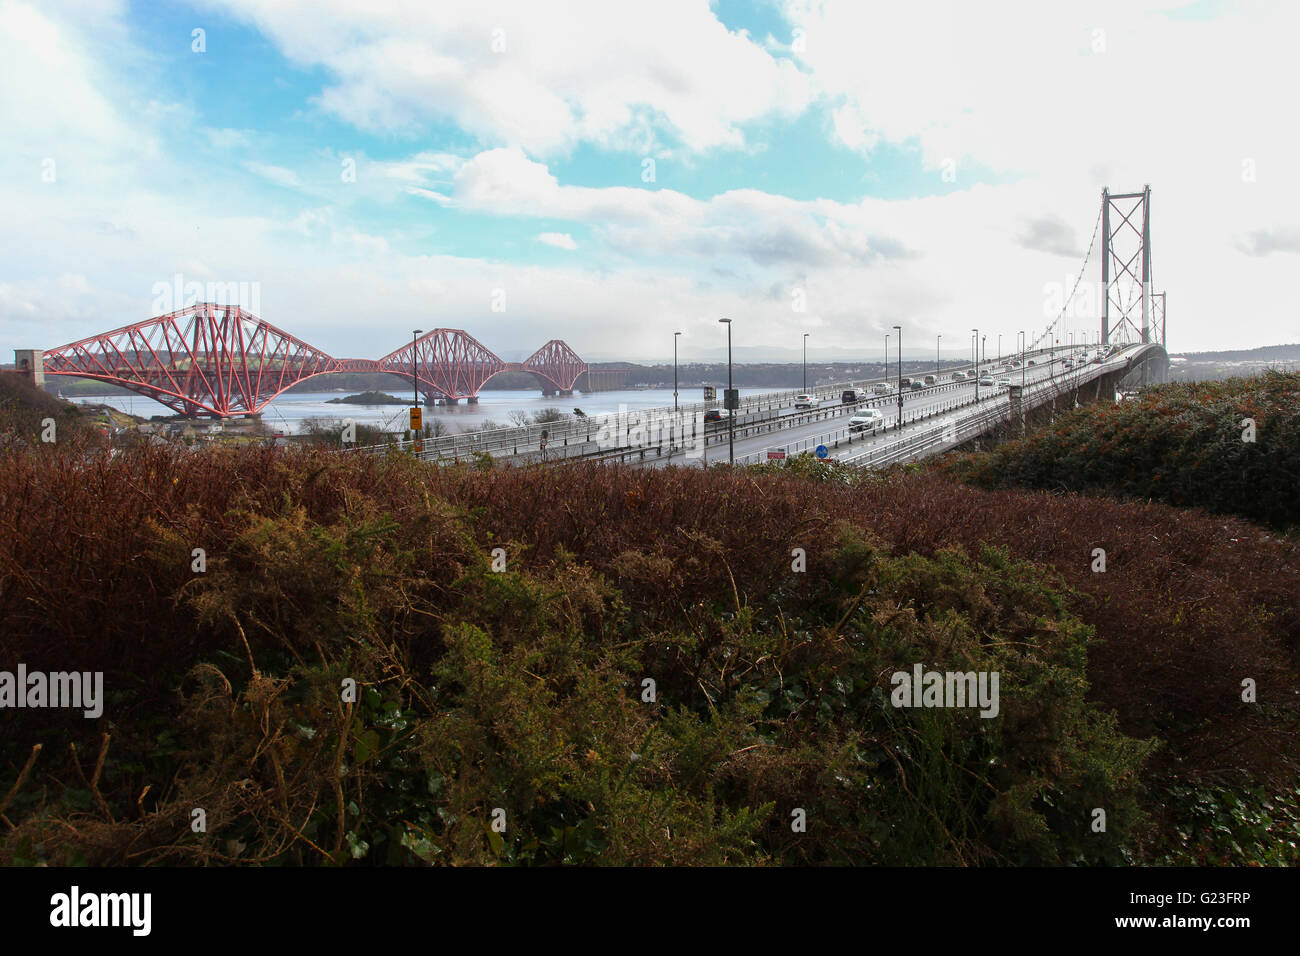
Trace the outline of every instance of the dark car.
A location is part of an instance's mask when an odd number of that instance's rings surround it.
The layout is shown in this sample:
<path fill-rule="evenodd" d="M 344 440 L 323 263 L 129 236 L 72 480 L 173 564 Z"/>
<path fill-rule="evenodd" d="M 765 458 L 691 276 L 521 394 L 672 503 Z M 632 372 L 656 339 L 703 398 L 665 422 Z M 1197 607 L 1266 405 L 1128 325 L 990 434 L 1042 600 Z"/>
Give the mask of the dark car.
<path fill-rule="evenodd" d="M 910 386 L 912 391 L 919 391 L 925 388 L 924 382 L 920 380 L 914 380 Z"/>
<path fill-rule="evenodd" d="M 860 400 L 860 397 L 857 391 L 853 389 L 848 389 L 843 391 L 841 396 L 842 404 L 848 405 L 850 404 L 854 404 Z"/>

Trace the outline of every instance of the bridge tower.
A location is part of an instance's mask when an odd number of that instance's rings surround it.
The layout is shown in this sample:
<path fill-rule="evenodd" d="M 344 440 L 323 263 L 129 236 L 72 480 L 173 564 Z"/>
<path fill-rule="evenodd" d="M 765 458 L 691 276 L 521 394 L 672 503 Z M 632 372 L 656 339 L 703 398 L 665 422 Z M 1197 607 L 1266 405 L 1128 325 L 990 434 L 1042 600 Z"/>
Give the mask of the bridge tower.
<path fill-rule="evenodd" d="M 14 353 L 16 370 L 26 376 L 35 387 L 43 389 L 45 384 L 44 367 L 44 352 L 40 349 L 16 349 Z"/>
<path fill-rule="evenodd" d="M 1103 190 L 1102 225 L 1102 343 L 1138 341 L 1145 344 L 1150 342 L 1150 293 L 1151 271 L 1149 206 L 1150 202 L 1150 186 L 1146 184 L 1140 193 L 1111 194 L 1108 188 Z"/>
<path fill-rule="evenodd" d="M 1156 293 L 1152 292 L 1150 297 L 1152 310 L 1151 314 L 1152 342 L 1158 342 L 1163 348 L 1166 344 L 1165 333 L 1165 292 Z"/>

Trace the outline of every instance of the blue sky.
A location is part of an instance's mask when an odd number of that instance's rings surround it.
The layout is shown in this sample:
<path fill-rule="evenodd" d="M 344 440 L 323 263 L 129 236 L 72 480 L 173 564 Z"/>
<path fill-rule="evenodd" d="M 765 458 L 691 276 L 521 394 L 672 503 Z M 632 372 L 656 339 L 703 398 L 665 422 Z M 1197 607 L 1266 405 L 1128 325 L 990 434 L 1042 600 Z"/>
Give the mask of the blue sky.
<path fill-rule="evenodd" d="M 873 357 L 890 325 L 903 323 L 905 348 L 932 355 L 936 335 L 956 354 L 974 324 L 1010 339 L 1049 324 L 1084 260 L 1104 185 L 1125 192 L 1152 183 L 1155 286 L 1170 291 L 1172 349 L 1259 345 L 1298 339 L 1291 278 L 1300 249 L 1294 131 L 1277 122 L 1266 92 L 1288 85 L 1286 40 L 1297 16 L 1287 4 L 1164 0 L 1050 5 L 1011 1 L 980 12 L 958 2 L 666 2 L 651 8 L 577 2 L 564 20 L 543 4 L 497 2 L 420 5 L 344 0 L 212 0 L 196 4 L 0 0 L 0 203 L 0 335 L 6 347 L 51 346 L 154 315 L 172 281 L 245 285 L 261 317 L 337 355 L 379 356 L 416 326 L 465 328 L 507 358 L 561 336 L 589 359 L 663 360 L 678 329 L 688 353 L 712 359 L 723 346 L 716 317 L 734 315 L 741 356 L 795 358 L 804 331 L 817 358 Z M 1084 334 L 1098 326 L 1097 252 L 1062 329 Z M 1228 335 L 1222 316 L 1247 312 Z"/>

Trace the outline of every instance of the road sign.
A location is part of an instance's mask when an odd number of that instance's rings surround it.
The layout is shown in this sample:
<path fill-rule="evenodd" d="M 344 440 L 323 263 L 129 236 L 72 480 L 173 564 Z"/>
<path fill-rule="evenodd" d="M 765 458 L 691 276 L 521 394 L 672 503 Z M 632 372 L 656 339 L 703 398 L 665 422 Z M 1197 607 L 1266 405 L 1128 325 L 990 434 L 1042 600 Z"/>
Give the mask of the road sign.
<path fill-rule="evenodd" d="M 716 395 L 714 386 L 703 386 L 703 397 L 705 401 L 710 401 L 714 400 Z"/>
<path fill-rule="evenodd" d="M 410 408 L 410 429 L 414 432 L 419 432 L 422 428 L 422 409 L 418 406 Z"/>
<path fill-rule="evenodd" d="M 818 445 L 815 451 L 816 457 L 819 459 L 823 459 L 827 458 L 829 451 L 825 445 Z"/>
<path fill-rule="evenodd" d="M 767 450 L 767 460 L 784 460 L 787 456 L 787 450 L 783 447 L 778 448 L 772 448 Z"/>
<path fill-rule="evenodd" d="M 730 389 L 724 389 L 724 408 L 731 410 L 738 410 L 740 406 L 738 389 L 732 388 Z"/>

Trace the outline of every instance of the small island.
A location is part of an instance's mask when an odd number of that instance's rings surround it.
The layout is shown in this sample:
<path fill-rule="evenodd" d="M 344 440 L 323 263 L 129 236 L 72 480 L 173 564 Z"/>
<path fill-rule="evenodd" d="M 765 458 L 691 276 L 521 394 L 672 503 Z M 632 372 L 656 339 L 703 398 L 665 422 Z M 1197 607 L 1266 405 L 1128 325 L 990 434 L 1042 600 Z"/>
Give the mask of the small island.
<path fill-rule="evenodd" d="M 327 403 L 334 404 L 381 405 L 407 405 L 412 404 L 411 400 L 399 398 L 380 391 L 366 391 L 361 393 L 339 398 L 330 399 Z"/>

